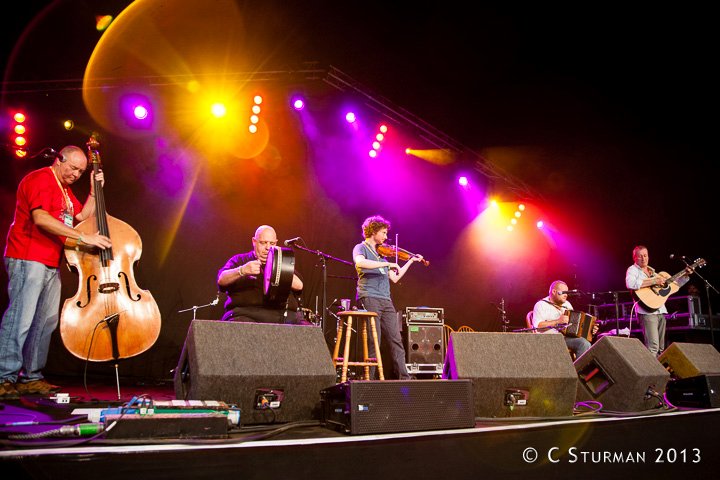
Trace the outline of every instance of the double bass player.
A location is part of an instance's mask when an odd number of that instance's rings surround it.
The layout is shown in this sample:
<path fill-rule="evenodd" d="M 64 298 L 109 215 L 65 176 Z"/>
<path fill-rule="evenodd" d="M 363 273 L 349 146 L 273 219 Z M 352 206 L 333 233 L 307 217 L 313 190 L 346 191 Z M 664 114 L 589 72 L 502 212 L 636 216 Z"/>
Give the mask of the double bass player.
<path fill-rule="evenodd" d="M 94 199 L 94 182 L 105 183 L 101 170 L 91 177 L 89 196 L 84 204 L 80 203 L 70 188 L 82 175 L 88 166 L 87 156 L 80 147 L 69 145 L 54 155 L 53 165 L 32 171 L 21 180 L 17 190 L 14 218 L 8 232 L 4 260 L 9 279 L 8 289 L 9 303 L 0 325 L 0 399 L 11 399 L 26 394 L 46 395 L 61 388 L 45 381 L 42 371 L 46 364 L 51 336 L 58 324 L 61 289 L 59 267 L 64 245 L 74 247 L 83 244 L 101 248 L 111 248 L 111 239 L 98 233 L 81 233 L 73 227 L 94 214 L 96 206 Z"/>

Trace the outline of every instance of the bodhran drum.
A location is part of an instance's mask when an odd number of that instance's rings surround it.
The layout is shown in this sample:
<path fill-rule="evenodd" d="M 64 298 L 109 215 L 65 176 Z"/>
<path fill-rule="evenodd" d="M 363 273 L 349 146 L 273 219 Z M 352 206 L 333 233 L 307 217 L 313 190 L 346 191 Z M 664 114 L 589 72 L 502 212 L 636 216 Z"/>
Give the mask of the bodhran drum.
<path fill-rule="evenodd" d="M 265 265 L 264 276 L 264 295 L 269 302 L 273 302 L 282 303 L 286 302 L 291 289 L 295 266 L 295 261 L 293 249 L 274 246 L 268 251 L 267 261 Z"/>

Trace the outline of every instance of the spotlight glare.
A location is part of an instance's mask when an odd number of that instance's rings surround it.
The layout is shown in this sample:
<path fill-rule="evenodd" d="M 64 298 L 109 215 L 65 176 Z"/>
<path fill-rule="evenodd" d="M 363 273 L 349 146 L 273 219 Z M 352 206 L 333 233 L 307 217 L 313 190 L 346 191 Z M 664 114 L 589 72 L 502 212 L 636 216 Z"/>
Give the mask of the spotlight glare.
<path fill-rule="evenodd" d="M 14 117 L 15 122 L 19 123 L 23 123 L 26 119 L 25 115 L 23 113 L 17 112 L 19 113 L 15 113 L 13 119 Z"/>
<path fill-rule="evenodd" d="M 372 146 L 374 150 L 379 150 L 380 148 L 380 143 L 376 141 L 372 143 Z"/>
<path fill-rule="evenodd" d="M 142 105 L 138 105 L 133 108 L 133 113 L 136 119 L 141 120 L 142 120 L 146 119 L 148 115 L 148 111 L 147 108 Z"/>
<path fill-rule="evenodd" d="M 73 129 L 74 128 L 74 124 L 73 120 L 67 119 L 69 120 L 65 120 L 63 123 L 64 128 L 69 131 Z"/>
<path fill-rule="evenodd" d="M 544 226 L 544 222 L 542 220 L 538 220 L 540 221 L 537 221 L 536 225 L 538 229 L 542 229 Z"/>
<path fill-rule="evenodd" d="M 381 125 L 379 129 L 381 133 L 386 133 L 388 129 L 386 125 L 382 124 L 384 125 Z"/>
<path fill-rule="evenodd" d="M 220 118 L 226 115 L 227 111 L 225 105 L 221 103 L 216 103 L 211 106 L 211 114 L 217 118 Z"/>
<path fill-rule="evenodd" d="M 370 150 L 368 154 L 371 158 L 376 158 L 377 156 L 377 151 L 375 150 Z"/>
<path fill-rule="evenodd" d="M 524 211 L 525 209 L 525 205 L 523 204 L 519 204 L 518 208 L 520 211 Z"/>
<path fill-rule="evenodd" d="M 379 141 L 383 141 L 384 139 L 384 135 L 382 133 L 378 133 L 376 136 L 376 139 Z"/>
<path fill-rule="evenodd" d="M 461 176 L 460 178 L 459 176 L 458 182 L 460 186 L 464 187 L 468 186 L 468 180 L 466 176 Z"/>
<path fill-rule="evenodd" d="M 257 94 L 254 98 L 254 102 L 256 105 L 260 105 L 263 101 L 263 100 L 262 96 L 258 95 Z"/>
<path fill-rule="evenodd" d="M 257 124 L 259 121 L 259 117 L 256 115 L 252 115 L 250 118 L 251 123 L 253 124 Z"/>
<path fill-rule="evenodd" d="M 348 112 L 345 117 L 346 121 L 349 123 L 354 123 L 356 120 L 356 115 L 352 112 Z"/>
<path fill-rule="evenodd" d="M 14 127 L 15 134 L 22 135 L 26 132 L 26 130 L 25 126 L 19 124 Z"/>
<path fill-rule="evenodd" d="M 249 129 L 249 132 L 253 134 L 257 132 L 258 128 L 256 124 L 251 124 L 248 129 Z"/>
<path fill-rule="evenodd" d="M 254 105 L 251 110 L 254 114 L 259 114 L 261 110 L 260 106 L 256 105 Z"/>
<path fill-rule="evenodd" d="M 293 107 L 297 110 L 301 110 L 303 109 L 305 105 L 303 100 L 299 98 L 298 98 L 293 101 Z"/>

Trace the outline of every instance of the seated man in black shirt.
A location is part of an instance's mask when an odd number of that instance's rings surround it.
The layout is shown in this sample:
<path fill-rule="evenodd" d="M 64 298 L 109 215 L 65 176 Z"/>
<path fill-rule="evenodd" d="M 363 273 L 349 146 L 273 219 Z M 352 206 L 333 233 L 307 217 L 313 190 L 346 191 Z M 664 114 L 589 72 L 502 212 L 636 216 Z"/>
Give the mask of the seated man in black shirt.
<path fill-rule="evenodd" d="M 226 310 L 221 320 L 244 321 L 266 323 L 298 323 L 295 317 L 295 312 L 290 312 L 291 318 L 285 319 L 288 298 L 279 298 L 271 302 L 264 293 L 264 273 L 269 251 L 278 243 L 276 232 L 271 226 L 261 225 L 256 231 L 252 239 L 253 249 L 249 252 L 237 254 L 230 258 L 218 273 L 217 284 L 220 291 L 224 291 L 228 295 L 224 306 Z M 295 297 L 302 291 L 303 283 L 295 272 L 292 277 L 291 290 Z"/>

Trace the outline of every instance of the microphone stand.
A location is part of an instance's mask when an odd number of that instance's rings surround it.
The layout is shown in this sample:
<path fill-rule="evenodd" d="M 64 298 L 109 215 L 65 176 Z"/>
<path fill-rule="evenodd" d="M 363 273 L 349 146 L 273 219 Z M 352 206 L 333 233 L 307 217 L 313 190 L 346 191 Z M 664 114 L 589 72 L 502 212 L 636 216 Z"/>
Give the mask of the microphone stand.
<path fill-rule="evenodd" d="M 190 375 L 189 368 L 189 363 L 187 360 L 187 344 L 183 344 L 183 348 L 182 348 L 178 363 L 175 369 L 171 370 L 174 380 L 181 390 L 183 399 L 187 399 L 187 389 L 185 385 L 188 380 Z M 211 302 L 207 304 L 193 307 L 187 309 L 179 310 L 178 313 L 183 313 L 192 310 L 193 312 L 193 320 L 195 320 L 197 310 L 207 307 L 217 305 L 219 302 L 220 293 L 218 292 L 215 299 Z"/>
<path fill-rule="evenodd" d="M 218 294 L 215 299 L 211 302 L 207 304 L 198 306 L 194 306 L 190 308 L 177 311 L 179 312 L 177 313 L 183 313 L 192 310 L 193 312 L 193 320 L 197 319 L 196 318 L 196 313 L 199 309 L 211 306 L 216 306 L 219 302 L 219 294 Z"/>
<path fill-rule="evenodd" d="M 717 289 L 694 268 L 693 273 L 695 274 L 701 279 L 702 279 L 705 285 L 706 295 L 708 307 L 708 315 L 710 324 L 710 328 L 711 344 L 715 347 L 714 330 L 714 322 L 713 318 L 711 302 L 710 293 L 711 288 L 716 294 L 719 293 Z M 682 260 L 688 268 L 690 266 L 683 256 Z"/>
<path fill-rule="evenodd" d="M 328 325 L 326 321 L 327 307 L 327 261 L 328 259 L 349 265 L 354 266 L 353 263 L 333 256 L 320 251 L 321 250 L 313 250 L 297 244 L 297 242 L 292 242 L 290 246 L 318 256 L 322 270 L 322 307 L 321 322 L 323 333 L 326 339 L 326 343 L 328 340 Z"/>

